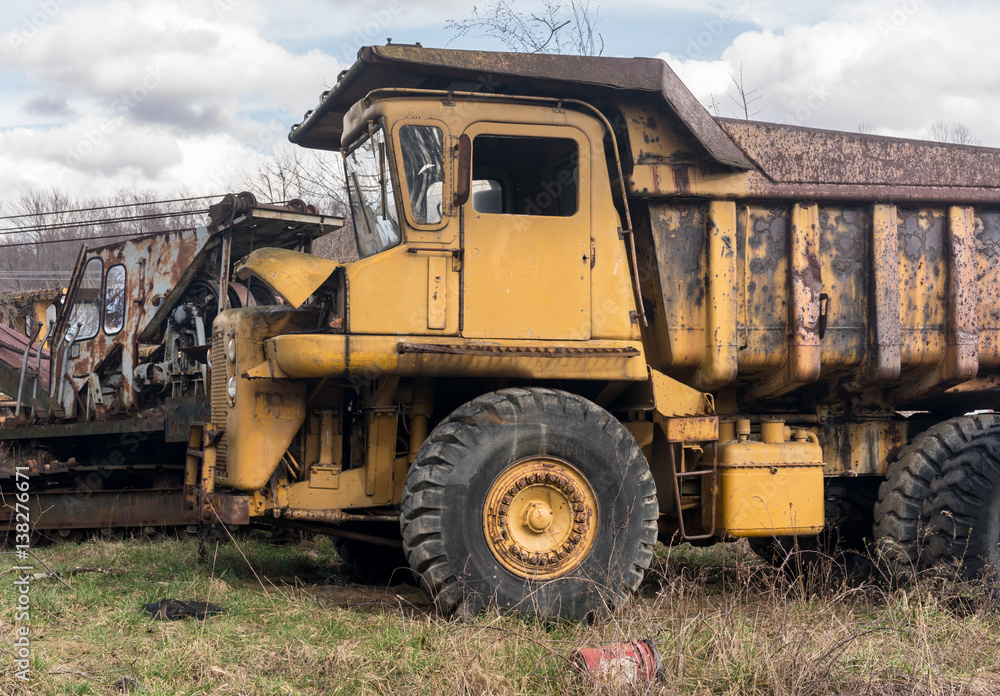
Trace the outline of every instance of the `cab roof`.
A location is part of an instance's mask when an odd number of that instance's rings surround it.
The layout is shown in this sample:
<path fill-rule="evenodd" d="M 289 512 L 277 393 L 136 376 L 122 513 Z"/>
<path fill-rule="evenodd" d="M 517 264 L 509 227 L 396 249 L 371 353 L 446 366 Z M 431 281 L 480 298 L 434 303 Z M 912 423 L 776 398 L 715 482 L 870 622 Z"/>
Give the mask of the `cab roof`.
<path fill-rule="evenodd" d="M 751 163 L 664 61 L 651 58 L 624 58 L 511 53 L 424 48 L 419 45 L 391 45 L 362 47 L 354 65 L 340 75 L 336 85 L 321 95 L 320 103 L 305 115 L 302 122 L 292 127 L 289 137 L 291 142 L 309 148 L 336 150 L 340 148 L 344 117 L 349 108 L 375 89 L 388 88 L 428 89 L 580 99 L 589 103 L 613 103 L 625 93 L 661 100 L 704 149 L 709 158 L 724 166 L 739 169 L 752 169 Z"/>

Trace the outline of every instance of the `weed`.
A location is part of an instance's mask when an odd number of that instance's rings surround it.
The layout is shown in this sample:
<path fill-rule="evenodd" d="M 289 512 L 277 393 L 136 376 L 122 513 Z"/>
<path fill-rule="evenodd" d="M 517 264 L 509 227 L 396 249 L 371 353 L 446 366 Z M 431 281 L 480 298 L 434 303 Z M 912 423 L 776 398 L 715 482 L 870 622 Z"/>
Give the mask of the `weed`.
<path fill-rule="evenodd" d="M 198 564 L 195 540 L 155 543 L 99 541 L 37 549 L 38 556 L 53 569 L 99 566 L 117 573 L 82 573 L 67 577 L 71 590 L 54 578 L 35 580 L 31 590 L 32 680 L 27 686 L 17 678 L 10 651 L 15 637 L 13 573 L 0 578 L 0 693 L 19 694 L 333 694 L 480 695 L 620 693 L 577 673 L 566 660 L 573 648 L 604 645 L 643 638 L 653 639 L 663 657 L 665 681 L 621 693 L 706 695 L 967 694 L 974 696 L 1000 693 L 1000 622 L 993 593 L 981 585 L 925 578 L 905 588 L 851 587 L 824 558 L 803 577 L 764 566 L 743 542 L 709 548 L 661 547 L 637 598 L 602 625 L 534 621 L 491 610 L 465 622 L 442 620 L 418 589 L 408 586 L 385 588 L 335 583 L 337 557 L 326 539 L 278 547 L 252 541 L 210 547 L 207 563 Z M 208 600 L 224 605 L 228 612 L 207 620 L 157 621 L 138 609 L 163 597 Z"/>

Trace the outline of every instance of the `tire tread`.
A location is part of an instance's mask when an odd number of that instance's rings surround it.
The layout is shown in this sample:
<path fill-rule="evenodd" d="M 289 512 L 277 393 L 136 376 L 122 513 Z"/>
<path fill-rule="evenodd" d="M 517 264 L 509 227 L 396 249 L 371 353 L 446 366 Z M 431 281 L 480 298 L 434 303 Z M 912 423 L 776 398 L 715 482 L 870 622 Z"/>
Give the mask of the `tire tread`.
<path fill-rule="evenodd" d="M 446 493 L 443 474 L 454 469 L 476 445 L 474 434 L 480 428 L 501 423 L 517 424 L 536 420 L 539 414 L 558 413 L 597 427 L 614 443 L 615 452 L 626 452 L 629 462 L 642 455 L 628 431 L 608 412 L 573 394 L 545 388 L 513 388 L 485 394 L 460 407 L 434 429 L 422 447 L 408 474 L 400 523 L 406 551 L 411 566 L 442 613 L 448 615 L 473 613 L 484 605 L 484 598 L 468 595 L 458 574 L 451 568 L 442 539 L 440 510 L 446 506 Z M 641 516 L 641 537 L 631 555 L 633 560 L 620 579 L 620 585 L 601 597 L 606 609 L 614 609 L 639 587 L 646 569 L 651 565 L 657 532 L 658 508 L 653 477 L 646 465 L 636 475 L 640 495 L 632 513 Z"/>

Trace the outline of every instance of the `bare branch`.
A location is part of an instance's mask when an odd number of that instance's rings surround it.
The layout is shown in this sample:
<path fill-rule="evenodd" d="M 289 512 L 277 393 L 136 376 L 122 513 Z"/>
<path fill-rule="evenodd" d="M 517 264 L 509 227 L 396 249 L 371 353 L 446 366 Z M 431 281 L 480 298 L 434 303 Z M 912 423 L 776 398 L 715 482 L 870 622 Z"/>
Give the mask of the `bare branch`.
<path fill-rule="evenodd" d="M 546 0 L 541 13 L 523 14 L 516 9 L 515 0 L 494 0 L 481 9 L 477 5 L 465 19 L 447 21 L 444 28 L 453 31 L 453 36 L 449 44 L 465 37 L 497 39 L 512 51 L 531 53 L 546 53 L 592 55 L 600 55 L 604 48 L 603 37 L 594 30 L 599 20 L 599 8 L 591 9 L 589 0 Z"/>
<path fill-rule="evenodd" d="M 748 120 L 753 116 L 759 115 L 760 111 L 750 112 L 750 106 L 761 98 L 762 95 L 753 96 L 757 93 L 758 89 L 746 90 L 743 78 L 743 67 L 741 62 L 739 73 L 739 80 L 731 74 L 729 75 L 737 90 L 738 98 L 731 96 L 730 97 L 740 110 L 742 110 L 744 119 Z"/>

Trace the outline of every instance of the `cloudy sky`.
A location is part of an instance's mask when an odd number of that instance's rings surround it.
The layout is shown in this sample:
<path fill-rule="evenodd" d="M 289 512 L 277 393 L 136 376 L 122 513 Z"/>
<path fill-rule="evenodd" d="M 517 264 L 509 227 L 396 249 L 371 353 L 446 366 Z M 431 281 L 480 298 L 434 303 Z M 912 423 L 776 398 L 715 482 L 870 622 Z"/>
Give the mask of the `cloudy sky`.
<path fill-rule="evenodd" d="M 467 16 L 468 0 L 7 0 L 0 16 L 0 202 L 22 190 L 58 188 L 76 197 L 103 196 L 123 187 L 149 188 L 168 196 L 182 188 L 194 196 L 238 189 L 241 175 L 285 141 L 288 130 L 352 61 L 359 46 L 386 41 L 444 47 L 453 37 L 445 22 Z M 855 131 L 863 121 L 885 136 L 926 137 L 934 121 L 963 122 L 985 145 L 1000 146 L 1000 84 L 999 5 L 980 0 L 829 0 L 823 3 L 788 0 L 618 0 L 592 1 L 607 56 L 658 56 L 669 62 L 699 99 L 721 116 L 743 116 L 735 103 L 732 76 L 742 74 L 745 89 L 758 99 L 749 107 L 753 119 Z M 503 48 L 490 40 L 469 36 L 450 43 L 453 48 Z M 541 7 L 539 0 L 510 0 L 526 11 Z"/>

